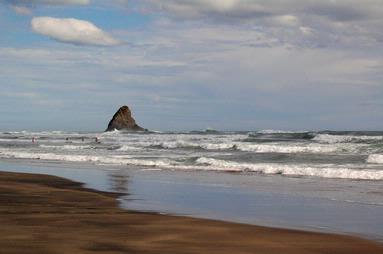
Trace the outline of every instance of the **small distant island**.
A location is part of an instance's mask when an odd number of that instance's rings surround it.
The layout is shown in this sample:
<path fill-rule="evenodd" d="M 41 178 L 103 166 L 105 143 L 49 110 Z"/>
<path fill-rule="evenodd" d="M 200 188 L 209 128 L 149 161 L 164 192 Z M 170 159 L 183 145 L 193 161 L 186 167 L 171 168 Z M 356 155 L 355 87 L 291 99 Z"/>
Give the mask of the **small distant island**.
<path fill-rule="evenodd" d="M 139 126 L 136 122 L 132 115 L 131 111 L 128 106 L 124 105 L 124 106 L 120 107 L 113 117 L 110 121 L 106 130 L 106 132 L 111 131 L 118 130 L 139 131 L 147 131 L 147 129 L 145 129 Z"/>

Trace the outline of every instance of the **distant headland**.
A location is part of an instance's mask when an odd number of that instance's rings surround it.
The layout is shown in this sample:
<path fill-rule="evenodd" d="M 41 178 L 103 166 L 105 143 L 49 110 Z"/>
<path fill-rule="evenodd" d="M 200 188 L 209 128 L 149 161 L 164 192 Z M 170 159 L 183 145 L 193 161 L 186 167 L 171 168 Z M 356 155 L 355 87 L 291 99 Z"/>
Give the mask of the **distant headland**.
<path fill-rule="evenodd" d="M 132 115 L 131 111 L 128 106 L 124 105 L 125 106 L 120 107 L 116 113 L 114 115 L 110 121 L 106 130 L 107 132 L 109 131 L 118 130 L 139 131 L 147 131 L 147 129 L 145 129 L 139 126 L 136 122 Z"/>

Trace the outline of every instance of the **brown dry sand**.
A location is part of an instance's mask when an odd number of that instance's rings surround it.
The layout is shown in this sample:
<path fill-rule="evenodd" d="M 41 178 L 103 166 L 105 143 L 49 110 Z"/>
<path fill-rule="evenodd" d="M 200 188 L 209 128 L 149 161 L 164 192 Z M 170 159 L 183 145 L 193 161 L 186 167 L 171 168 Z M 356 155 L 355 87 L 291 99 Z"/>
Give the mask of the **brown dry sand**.
<path fill-rule="evenodd" d="M 116 199 L 116 194 L 99 192 L 83 188 L 81 184 L 53 176 L 9 173 L 0 173 L 0 254 L 12 253 L 19 254 L 49 254 L 68 253 L 72 254 L 87 253 L 113 254 L 128 253 L 164 253 L 168 254 L 177 253 L 240 254 L 244 253 L 281 254 L 319 253 L 350 254 L 356 253 L 383 254 L 383 245 L 354 237 L 271 228 L 191 218 L 125 211 L 119 208 Z"/>

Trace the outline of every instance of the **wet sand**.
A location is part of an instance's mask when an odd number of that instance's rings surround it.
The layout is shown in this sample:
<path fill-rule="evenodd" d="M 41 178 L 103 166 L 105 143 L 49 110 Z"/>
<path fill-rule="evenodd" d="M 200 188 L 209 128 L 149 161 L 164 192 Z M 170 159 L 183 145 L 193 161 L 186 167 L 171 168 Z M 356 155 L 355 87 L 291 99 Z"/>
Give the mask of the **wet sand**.
<path fill-rule="evenodd" d="M 101 192 L 84 188 L 81 183 L 74 182 L 61 178 L 45 175 L 6 173 L 0 172 L 0 253 L 5 254 L 12 253 L 23 254 L 36 253 L 40 254 L 49 253 L 144 253 L 215 253 L 219 254 L 232 253 L 292 253 L 296 254 L 305 253 L 370 253 L 383 253 L 383 244 L 353 237 L 330 234 L 314 233 L 292 230 L 270 228 L 193 218 L 126 211 L 118 207 L 117 194 Z"/>

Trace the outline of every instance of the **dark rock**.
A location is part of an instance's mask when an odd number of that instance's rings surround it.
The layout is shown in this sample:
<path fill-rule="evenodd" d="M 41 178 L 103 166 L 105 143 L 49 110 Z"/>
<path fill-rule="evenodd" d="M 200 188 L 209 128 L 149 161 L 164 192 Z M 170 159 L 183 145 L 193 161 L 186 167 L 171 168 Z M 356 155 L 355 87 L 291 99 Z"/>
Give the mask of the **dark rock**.
<path fill-rule="evenodd" d="M 141 131 L 145 131 L 147 130 L 143 128 L 136 124 L 135 120 L 134 119 L 128 106 L 122 106 L 114 115 L 110 122 L 109 121 L 108 127 L 106 131 L 120 130 Z"/>

